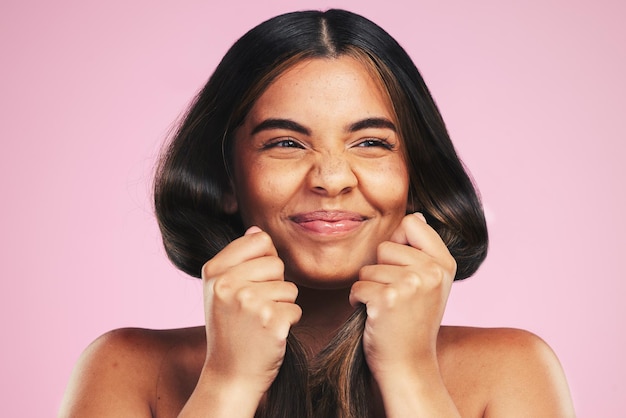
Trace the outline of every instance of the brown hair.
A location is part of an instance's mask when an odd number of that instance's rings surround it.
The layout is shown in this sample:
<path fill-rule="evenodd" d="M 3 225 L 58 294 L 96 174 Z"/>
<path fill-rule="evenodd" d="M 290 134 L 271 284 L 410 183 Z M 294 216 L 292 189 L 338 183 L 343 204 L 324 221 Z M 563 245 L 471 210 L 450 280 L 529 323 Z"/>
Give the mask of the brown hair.
<path fill-rule="evenodd" d="M 455 151 L 439 112 L 415 65 L 397 42 L 381 28 L 361 16 L 341 10 L 330 10 L 325 12 L 309 11 L 281 15 L 262 23 L 248 32 L 231 47 L 192 104 L 161 159 L 155 180 L 155 208 L 166 251 L 173 263 L 188 274 L 199 277 L 202 265 L 233 239 L 244 234 L 244 224 L 238 213 L 230 214 L 224 210 L 223 199 L 230 192 L 229 169 L 233 155 L 233 133 L 243 121 L 255 101 L 280 74 L 296 63 L 308 59 L 350 56 L 360 61 L 381 84 L 388 95 L 397 119 L 410 181 L 407 211 L 420 210 L 443 239 L 457 263 L 456 279 L 463 279 L 473 274 L 487 255 L 487 231 L 479 197 Z M 309 359 L 293 334 L 288 337 L 287 351 L 282 368 L 257 413 L 258 417 L 366 417 L 370 415 L 370 376 L 361 345 L 366 313 L 362 307 L 355 312 L 325 349 L 313 359 Z"/>

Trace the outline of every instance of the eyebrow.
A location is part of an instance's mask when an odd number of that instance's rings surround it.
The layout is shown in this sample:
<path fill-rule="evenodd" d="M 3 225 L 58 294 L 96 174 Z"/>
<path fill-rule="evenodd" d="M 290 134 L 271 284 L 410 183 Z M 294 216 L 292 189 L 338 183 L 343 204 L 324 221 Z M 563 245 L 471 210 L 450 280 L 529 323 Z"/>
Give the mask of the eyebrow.
<path fill-rule="evenodd" d="M 265 130 L 280 129 L 288 130 L 303 134 L 309 136 L 311 135 L 311 131 L 305 127 L 298 123 L 291 120 L 285 119 L 275 119 L 271 118 L 263 121 L 254 127 L 251 133 L 253 135 L 257 133 Z"/>
<path fill-rule="evenodd" d="M 251 136 L 265 130 L 280 129 L 289 130 L 309 136 L 311 135 L 311 130 L 294 121 L 288 119 L 271 118 L 263 120 L 252 129 Z M 353 123 L 348 126 L 347 131 L 351 133 L 370 128 L 385 128 L 398 132 L 395 124 L 388 119 L 384 118 L 367 118 Z"/>
<path fill-rule="evenodd" d="M 396 126 L 389 120 L 385 118 L 368 118 L 356 122 L 352 124 L 348 127 L 348 132 L 354 132 L 365 129 L 372 128 L 386 128 L 397 132 Z"/>

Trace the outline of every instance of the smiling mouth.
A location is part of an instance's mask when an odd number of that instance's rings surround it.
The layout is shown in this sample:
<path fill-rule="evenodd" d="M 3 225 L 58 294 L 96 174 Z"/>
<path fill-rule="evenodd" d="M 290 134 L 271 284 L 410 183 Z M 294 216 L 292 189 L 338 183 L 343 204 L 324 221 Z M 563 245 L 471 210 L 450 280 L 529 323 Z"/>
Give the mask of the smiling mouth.
<path fill-rule="evenodd" d="M 367 220 L 367 217 L 357 213 L 344 211 L 315 211 L 311 212 L 301 213 L 289 217 L 289 219 L 307 232 L 324 235 L 336 235 L 350 232 L 361 226 L 363 222 Z"/>

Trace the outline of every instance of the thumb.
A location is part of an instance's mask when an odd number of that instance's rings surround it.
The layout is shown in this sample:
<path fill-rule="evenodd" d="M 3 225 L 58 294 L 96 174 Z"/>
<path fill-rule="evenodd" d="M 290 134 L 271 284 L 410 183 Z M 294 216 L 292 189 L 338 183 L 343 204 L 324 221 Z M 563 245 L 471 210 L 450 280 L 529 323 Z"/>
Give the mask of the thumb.
<path fill-rule="evenodd" d="M 257 226 L 251 226 L 251 227 L 247 229 L 244 235 L 250 235 L 255 233 L 262 232 L 261 228 L 260 228 Z"/>

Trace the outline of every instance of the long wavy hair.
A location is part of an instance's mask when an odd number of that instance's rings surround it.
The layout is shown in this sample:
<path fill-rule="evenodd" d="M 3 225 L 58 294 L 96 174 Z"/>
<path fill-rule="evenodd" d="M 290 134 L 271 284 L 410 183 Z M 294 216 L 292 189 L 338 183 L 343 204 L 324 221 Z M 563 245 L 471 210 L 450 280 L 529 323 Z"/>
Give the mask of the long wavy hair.
<path fill-rule="evenodd" d="M 181 270 L 195 277 L 200 276 L 202 266 L 230 242 L 244 233 L 244 224 L 238 213 L 229 213 L 224 204 L 226 196 L 232 195 L 230 173 L 233 156 L 233 136 L 255 102 L 270 84 L 287 69 L 302 60 L 348 56 L 356 58 L 377 78 L 390 98 L 399 126 L 399 134 L 406 145 L 404 152 L 410 179 L 407 212 L 419 210 L 440 235 L 458 264 L 455 280 L 467 278 L 477 270 L 487 254 L 488 235 L 480 199 L 453 146 L 442 118 L 417 68 L 402 47 L 384 30 L 364 17 L 347 11 L 333 9 L 326 11 L 308 11 L 289 13 L 272 18 L 251 29 L 232 46 L 189 108 L 162 155 L 156 173 L 154 191 L 156 214 L 168 257 Z M 257 417 L 371 417 L 371 377 L 362 350 L 361 341 L 366 315 L 364 308 L 358 308 L 326 348 L 310 360 L 296 338 L 290 334 L 283 366 L 257 413 Z"/>

